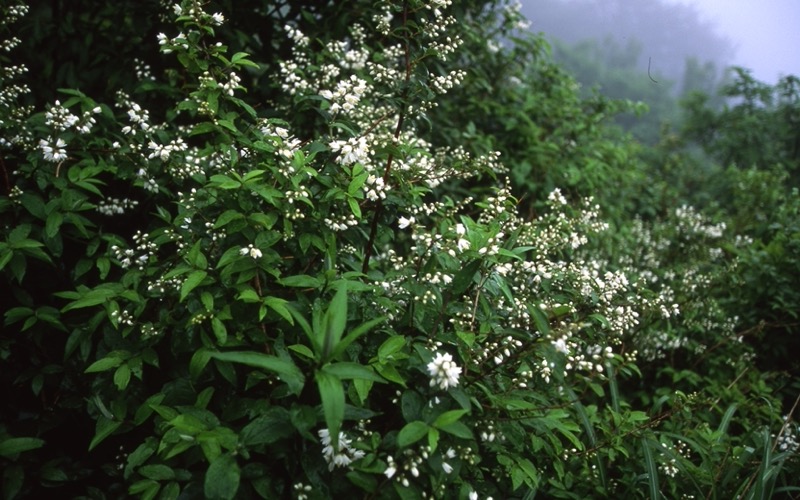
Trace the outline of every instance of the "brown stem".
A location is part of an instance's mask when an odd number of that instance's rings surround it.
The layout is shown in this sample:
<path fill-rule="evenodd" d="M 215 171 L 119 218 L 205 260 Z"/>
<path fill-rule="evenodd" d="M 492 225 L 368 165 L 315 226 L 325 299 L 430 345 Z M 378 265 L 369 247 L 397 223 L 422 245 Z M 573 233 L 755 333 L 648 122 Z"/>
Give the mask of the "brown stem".
<path fill-rule="evenodd" d="M 362 273 L 366 274 L 369 269 L 369 264 L 371 257 L 375 240 L 377 235 L 378 223 L 383 207 L 382 199 L 378 198 L 370 225 L 370 235 L 365 250 L 364 261 L 362 267 Z M 398 121 L 393 137 L 398 139 L 404 123 L 407 106 L 405 103 L 408 96 L 408 84 L 411 74 L 410 51 L 408 40 L 406 38 L 405 45 L 405 85 L 401 99 L 402 107 Z M 394 155 L 391 152 L 388 157 L 383 177 L 384 185 L 388 186 L 389 179 Z M 408 3 L 404 1 L 403 22 L 403 26 L 407 26 L 408 8 Z"/>

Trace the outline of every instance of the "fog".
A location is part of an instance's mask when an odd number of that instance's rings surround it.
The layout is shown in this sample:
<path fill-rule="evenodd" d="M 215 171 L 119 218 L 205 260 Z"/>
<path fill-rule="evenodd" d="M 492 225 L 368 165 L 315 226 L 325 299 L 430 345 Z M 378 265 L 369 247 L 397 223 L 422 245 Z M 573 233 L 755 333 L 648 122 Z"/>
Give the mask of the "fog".
<path fill-rule="evenodd" d="M 800 0 L 666 0 L 672 4 L 680 3 L 694 6 L 704 18 L 710 22 L 717 31 L 733 41 L 735 52 L 734 63 L 752 70 L 754 77 L 768 83 L 775 83 L 779 76 L 791 75 L 800 75 Z"/>
<path fill-rule="evenodd" d="M 712 63 L 718 75 L 722 75 L 722 69 L 732 65 L 741 66 L 751 70 L 755 78 L 773 85 L 782 76 L 789 74 L 800 75 L 800 0 L 613 0 L 522 0 L 523 12 L 532 22 L 532 30 L 543 33 L 551 40 L 560 40 L 570 45 L 593 38 L 606 49 L 626 54 L 638 68 L 645 70 L 650 66 L 651 74 L 675 82 L 673 90 L 679 92 L 686 68 L 686 59 L 693 56 L 700 65 Z"/>

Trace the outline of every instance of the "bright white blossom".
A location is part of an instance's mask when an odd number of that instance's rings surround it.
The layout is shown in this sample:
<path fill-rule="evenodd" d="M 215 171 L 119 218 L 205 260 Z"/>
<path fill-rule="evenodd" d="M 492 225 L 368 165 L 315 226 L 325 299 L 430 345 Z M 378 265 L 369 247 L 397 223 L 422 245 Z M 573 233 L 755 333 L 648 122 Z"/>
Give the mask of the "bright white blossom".
<path fill-rule="evenodd" d="M 408 218 L 401 216 L 398 221 L 398 226 L 400 229 L 404 229 L 411 225 L 415 223 L 415 218 L 412 216 Z"/>
<path fill-rule="evenodd" d="M 240 254 L 243 256 L 249 254 L 251 258 L 256 259 L 260 258 L 263 255 L 260 249 L 254 247 L 251 243 L 248 247 L 242 247 L 240 250 Z"/>
<path fill-rule="evenodd" d="M 323 448 L 323 455 L 326 461 L 329 465 L 330 472 L 336 467 L 346 467 L 353 461 L 363 458 L 365 454 L 364 451 L 355 449 L 350 446 L 352 442 L 343 432 L 339 432 L 338 449 L 334 451 L 331 440 L 329 429 L 322 429 L 318 431 Z"/>
<path fill-rule="evenodd" d="M 430 386 L 437 386 L 443 390 L 457 386 L 462 369 L 453 362 L 452 354 L 439 352 L 431 362 L 426 366 L 431 377 Z"/>
<path fill-rule="evenodd" d="M 39 141 L 39 147 L 43 154 L 45 160 L 53 162 L 59 162 L 67 158 L 65 147 L 67 145 L 63 139 L 59 138 L 53 143 L 52 139 L 48 137 L 47 141 L 43 139 Z"/>

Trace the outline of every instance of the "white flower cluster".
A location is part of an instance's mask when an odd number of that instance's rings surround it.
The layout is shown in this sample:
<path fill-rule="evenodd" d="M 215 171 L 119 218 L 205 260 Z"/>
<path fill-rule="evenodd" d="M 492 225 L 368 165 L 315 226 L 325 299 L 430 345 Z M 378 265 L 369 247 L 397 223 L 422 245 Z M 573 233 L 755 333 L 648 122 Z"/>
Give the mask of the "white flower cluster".
<path fill-rule="evenodd" d="M 323 448 L 323 456 L 328 464 L 330 472 L 337 467 L 347 467 L 354 461 L 362 458 L 366 455 L 364 451 L 356 449 L 351 446 L 352 442 L 344 433 L 340 431 L 337 449 L 333 448 L 329 430 L 321 428 L 318 432 Z"/>
<path fill-rule="evenodd" d="M 60 138 L 53 140 L 50 136 L 46 139 L 41 139 L 39 142 L 39 148 L 41 151 L 45 160 L 56 163 L 63 161 L 67 158 L 66 149 L 65 150 L 66 144 L 64 140 Z"/>
<path fill-rule="evenodd" d="M 783 417 L 784 423 L 779 434 L 776 439 L 776 443 L 779 451 L 794 454 L 800 451 L 800 442 L 798 439 L 798 426 L 795 422 L 791 421 L 789 415 L 784 415 Z"/>
<path fill-rule="evenodd" d="M 424 476 L 421 470 L 426 461 L 431 464 L 431 459 L 435 456 L 430 446 L 424 445 L 416 449 L 412 448 L 405 449 L 401 458 L 396 461 L 392 455 L 387 457 L 387 466 L 383 473 L 387 478 L 395 481 L 404 487 L 409 487 L 411 480 Z M 444 452 L 438 455 L 442 471 L 446 474 L 450 474 L 455 470 L 451 463 L 457 458 L 463 462 L 474 464 L 477 459 L 471 449 L 459 447 L 455 449 L 449 446 Z M 423 498 L 442 498 L 446 496 L 444 490 L 434 494 L 428 495 L 423 492 Z"/>
<path fill-rule="evenodd" d="M 115 310 L 111 312 L 110 317 L 116 328 L 120 325 L 129 326 L 133 326 L 134 322 L 133 318 L 130 312 L 123 310 Z"/>
<path fill-rule="evenodd" d="M 124 214 L 126 210 L 135 208 L 138 204 L 138 200 L 133 200 L 126 198 L 122 199 L 114 198 L 110 198 L 105 200 L 101 200 L 96 208 L 97 211 L 102 214 L 108 216 Z"/>
<path fill-rule="evenodd" d="M 329 90 L 321 90 L 319 94 L 324 98 L 331 102 L 330 109 L 330 113 L 337 114 L 340 110 L 346 113 L 352 112 L 367 91 L 367 82 L 355 75 L 351 75 L 349 79 L 339 81 L 333 91 Z"/>
<path fill-rule="evenodd" d="M 147 170 L 141 167 L 137 172 L 136 176 L 142 180 L 142 186 L 145 190 L 156 194 L 159 190 L 159 186 L 156 180 L 148 175 Z"/>
<path fill-rule="evenodd" d="M 138 103 L 132 102 L 124 93 L 119 93 L 120 105 L 128 107 L 127 114 L 131 123 L 131 125 L 123 127 L 122 133 L 128 135 L 136 133 L 137 128 L 143 131 L 148 131 L 151 127 L 149 120 L 149 111 L 142 108 Z"/>
<path fill-rule="evenodd" d="M 150 65 L 143 61 L 137 58 L 134 58 L 134 68 L 137 79 L 141 81 L 154 81 L 156 80 L 152 73 Z"/>
<path fill-rule="evenodd" d="M 372 151 L 365 136 L 353 137 L 345 141 L 339 140 L 334 140 L 329 143 L 329 147 L 334 153 L 338 153 L 335 161 L 340 164 L 345 166 L 360 163 L 363 165 L 369 165 L 369 156 Z"/>
<path fill-rule="evenodd" d="M 457 386 L 462 370 L 453 360 L 452 354 L 448 353 L 437 352 L 433 360 L 426 367 L 431 378 L 430 383 L 430 387 L 437 387 L 443 390 L 447 390 L 448 388 Z"/>
<path fill-rule="evenodd" d="M 459 69 L 456 69 L 445 75 L 440 76 L 436 76 L 431 79 L 431 86 L 433 90 L 440 94 L 446 94 L 448 90 L 451 90 L 455 87 L 459 86 L 467 75 L 467 72 Z"/>
<path fill-rule="evenodd" d="M 677 457 L 674 457 L 659 465 L 660 471 L 666 475 L 673 478 L 677 475 L 679 471 Z M 672 447 L 672 450 L 679 456 L 687 459 L 691 457 L 691 451 L 688 445 L 682 441 L 679 440 L 676 445 Z M 669 449 L 670 447 L 667 443 L 662 443 L 663 448 Z"/>
<path fill-rule="evenodd" d="M 711 239 L 718 239 L 722 237 L 727 225 L 723 222 L 716 224 L 710 224 L 703 215 L 699 214 L 692 206 L 683 205 L 675 210 L 675 214 L 678 220 L 679 228 L 683 233 L 690 235 L 701 235 Z"/>
<path fill-rule="evenodd" d="M 7 126 L 21 123 L 33 110 L 33 106 L 22 106 L 18 101 L 22 95 L 30 93 L 30 89 L 26 85 L 13 83 L 13 79 L 27 72 L 28 68 L 23 65 L 2 65 L 0 69 L 0 114 L 0 147 L 9 147 L 13 145 L 24 145 L 28 148 L 36 142 L 24 132 L 24 127 L 11 127 L 15 131 L 20 130 L 20 132 L 13 133 L 3 129 Z M 25 15 L 30 7 L 21 3 L 5 6 L 5 16 L 0 16 L 0 28 L 10 25 Z M 20 39 L 12 36 L 4 40 L 0 40 L 0 50 L 7 53 L 20 44 Z"/>
<path fill-rule="evenodd" d="M 358 225 L 358 221 L 353 214 L 348 214 L 337 217 L 331 218 L 325 218 L 324 221 L 327 227 L 328 227 L 334 231 L 344 231 L 351 227 Z"/>
<path fill-rule="evenodd" d="M 189 146 L 179 137 L 176 139 L 171 140 L 169 144 L 165 145 L 161 145 L 152 140 L 148 143 L 148 147 L 151 151 L 147 158 L 148 160 L 150 159 L 159 158 L 163 163 L 170 159 L 170 155 L 176 152 L 185 152 Z"/>
<path fill-rule="evenodd" d="M 133 238 L 136 245 L 135 249 L 123 249 L 116 245 L 111 247 L 114 256 L 119 262 L 122 268 L 126 269 L 134 265 L 140 270 L 144 270 L 151 257 L 153 257 L 158 247 L 154 242 L 150 241 L 147 234 L 137 231 Z"/>
<path fill-rule="evenodd" d="M 250 244 L 246 247 L 242 247 L 239 251 L 240 255 L 244 256 L 248 254 L 251 258 L 256 259 L 261 258 L 263 255 L 260 249 L 256 248 L 253 244 Z"/>

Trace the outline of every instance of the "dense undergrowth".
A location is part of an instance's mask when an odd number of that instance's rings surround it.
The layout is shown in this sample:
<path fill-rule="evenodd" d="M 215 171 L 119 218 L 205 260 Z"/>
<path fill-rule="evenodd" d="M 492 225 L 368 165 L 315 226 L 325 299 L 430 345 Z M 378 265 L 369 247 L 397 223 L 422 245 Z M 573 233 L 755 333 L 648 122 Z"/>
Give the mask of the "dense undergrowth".
<path fill-rule="evenodd" d="M 798 110 L 795 78 L 775 89 L 776 101 L 752 108 L 753 136 L 741 141 L 724 113 L 746 114 L 745 103 L 719 111 L 691 101 L 685 129 L 665 133 L 659 146 L 646 149 L 611 124 L 620 111 L 645 111 L 635 103 L 583 96 L 572 78 L 550 60 L 546 43 L 531 34 L 513 4 L 442 0 L 319 2 L 127 1 L 97 7 L 81 1 L 28 7 L 14 1 L 2 8 L 0 257 L 4 294 L 0 377 L 7 392 L 0 427 L 3 497 L 158 498 L 531 498 L 536 497 L 765 498 L 773 494 L 796 495 L 798 365 L 790 354 L 797 343 L 798 210 L 796 137 L 791 136 Z M 772 148 L 761 163 L 735 147 Z"/>

